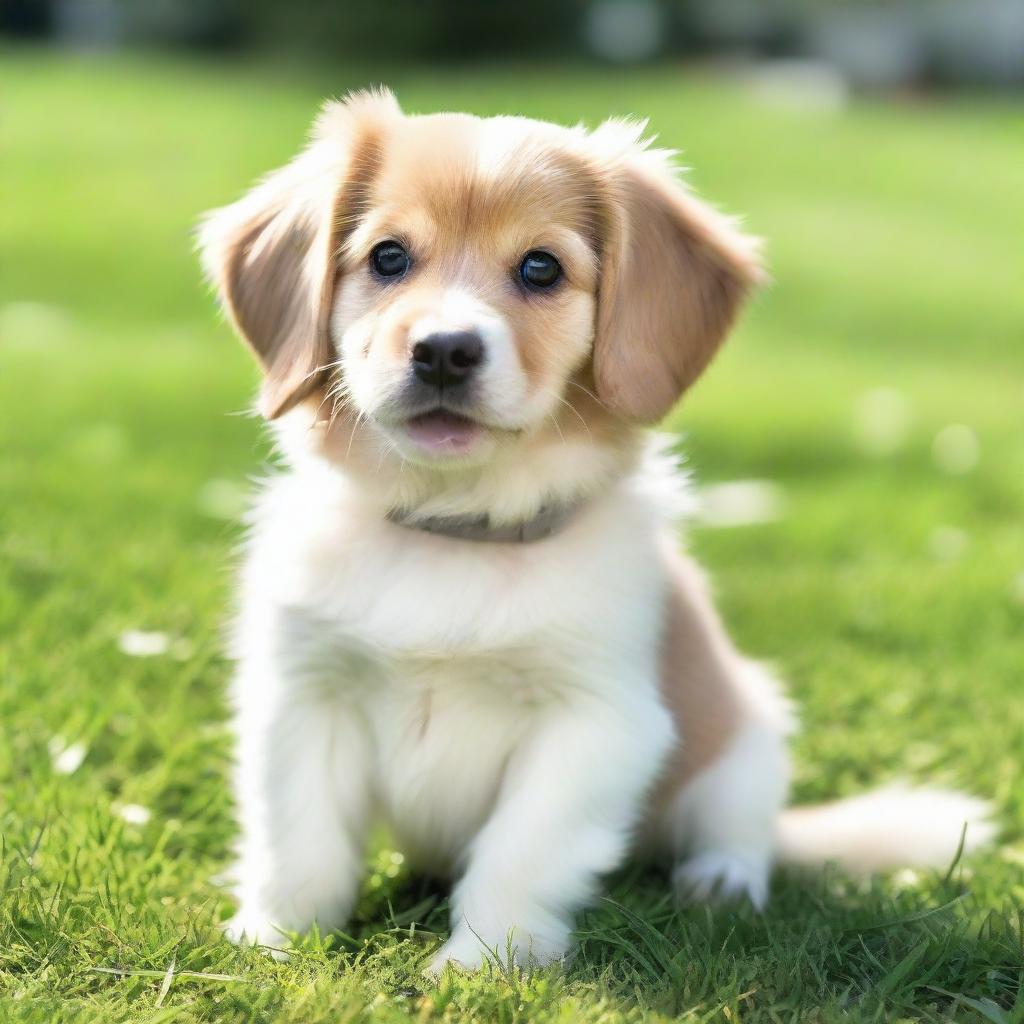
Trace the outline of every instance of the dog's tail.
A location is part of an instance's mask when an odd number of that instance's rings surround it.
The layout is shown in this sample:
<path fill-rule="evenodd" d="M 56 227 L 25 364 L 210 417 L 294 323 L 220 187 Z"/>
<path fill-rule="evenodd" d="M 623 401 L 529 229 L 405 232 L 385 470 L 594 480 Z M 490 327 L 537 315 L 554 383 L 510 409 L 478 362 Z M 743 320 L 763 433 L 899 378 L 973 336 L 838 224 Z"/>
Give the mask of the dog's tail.
<path fill-rule="evenodd" d="M 949 867 L 962 849 L 965 853 L 989 843 L 997 832 L 989 817 L 990 807 L 983 801 L 956 791 L 895 785 L 850 798 L 824 804 L 790 808 L 783 812 L 778 823 L 778 858 L 785 863 L 818 866 L 831 861 L 852 872 L 866 873 L 900 867 Z"/>

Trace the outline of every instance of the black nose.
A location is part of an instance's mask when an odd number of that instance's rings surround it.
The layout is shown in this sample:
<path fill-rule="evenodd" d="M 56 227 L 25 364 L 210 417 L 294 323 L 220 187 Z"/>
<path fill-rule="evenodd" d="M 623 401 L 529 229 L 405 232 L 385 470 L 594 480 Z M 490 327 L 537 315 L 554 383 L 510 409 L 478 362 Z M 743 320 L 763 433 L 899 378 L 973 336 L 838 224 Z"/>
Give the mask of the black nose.
<path fill-rule="evenodd" d="M 470 331 L 457 332 L 432 334 L 415 343 L 412 350 L 412 367 L 417 378 L 427 384 L 439 387 L 448 387 L 464 382 L 483 359 L 483 345 L 479 335 Z"/>

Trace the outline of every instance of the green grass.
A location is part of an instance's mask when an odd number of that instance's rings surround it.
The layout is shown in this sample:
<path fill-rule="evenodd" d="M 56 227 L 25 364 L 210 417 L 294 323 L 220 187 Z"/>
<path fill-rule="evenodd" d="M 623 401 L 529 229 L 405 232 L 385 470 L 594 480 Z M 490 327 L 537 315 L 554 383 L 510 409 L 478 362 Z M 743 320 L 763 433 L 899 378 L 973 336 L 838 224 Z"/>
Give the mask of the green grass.
<path fill-rule="evenodd" d="M 738 87 L 665 69 L 631 73 L 587 70 L 324 72 L 5 52 L 1 56 L 0 287 L 0 1020 L 52 1024 L 67 1021 L 373 1021 L 898 1020 L 1024 1021 L 1024 700 L 1024 330 L 1020 106 L 992 100 L 860 102 L 836 117 L 767 107 Z M 410 109 L 465 108 L 595 122 L 609 113 L 645 113 L 666 143 L 683 149 L 695 183 L 767 238 L 775 285 L 759 297 L 735 340 L 672 420 L 702 481 L 766 477 L 785 489 L 788 511 L 777 523 L 693 532 L 691 544 L 713 573 L 727 622 L 748 651 L 778 663 L 804 709 L 796 788 L 800 800 L 847 793 L 898 776 L 959 784 L 993 799 L 1004 831 L 998 848 L 952 870 L 857 883 L 836 874 L 779 877 L 769 912 L 675 910 L 660 876 L 630 872 L 610 881 L 610 897 L 579 920 L 580 953 L 570 969 L 520 979 L 496 974 L 427 984 L 418 971 L 445 931 L 444 894 L 378 850 L 350 933 L 309 938 L 286 965 L 228 946 L 216 931 L 231 902 L 217 882 L 232 844 L 221 627 L 229 604 L 233 494 L 269 455 L 258 423 L 243 415 L 256 375 L 200 285 L 189 234 L 197 212 L 233 198 L 254 177 L 293 153 L 321 96 L 386 76 Z M 906 421 L 885 454 L 871 454 L 857 431 L 865 394 L 891 388 Z M 975 431 L 981 458 L 967 473 L 944 472 L 932 455 L 936 433 L 957 422 Z M 161 630 L 176 640 L 167 655 L 126 657 L 116 641 L 125 629 Z M 56 736 L 86 749 L 77 771 L 55 770 Z M 147 824 L 123 820 L 125 803 L 151 810 Z"/>

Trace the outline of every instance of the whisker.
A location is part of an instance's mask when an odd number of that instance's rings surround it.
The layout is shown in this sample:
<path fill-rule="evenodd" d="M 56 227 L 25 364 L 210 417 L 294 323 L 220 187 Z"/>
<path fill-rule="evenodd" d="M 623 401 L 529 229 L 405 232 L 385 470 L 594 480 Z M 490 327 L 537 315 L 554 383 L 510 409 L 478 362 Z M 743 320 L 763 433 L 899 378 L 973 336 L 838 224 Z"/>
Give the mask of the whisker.
<path fill-rule="evenodd" d="M 329 430 L 333 426 L 342 410 L 350 401 L 350 397 L 341 381 L 337 381 L 327 392 L 324 399 L 324 402 L 330 400 L 331 403 L 330 412 L 327 419 L 327 426 Z M 320 407 L 318 407 L 318 413 L 323 404 L 322 402 Z"/>
<path fill-rule="evenodd" d="M 320 416 L 323 406 L 329 401 L 332 403 L 331 408 L 331 412 L 328 417 L 328 425 L 330 426 L 333 422 L 336 414 L 337 400 L 337 390 L 336 385 L 332 384 L 326 391 L 323 397 L 317 407 L 316 414 L 317 422 L 320 422 Z"/>
<path fill-rule="evenodd" d="M 380 454 L 377 465 L 375 470 L 375 474 L 380 474 L 385 458 L 389 455 L 391 450 L 394 446 L 392 442 L 385 438 L 380 449 Z"/>
<path fill-rule="evenodd" d="M 327 423 L 328 429 L 332 429 L 342 408 L 347 404 L 348 398 L 338 392 L 332 396 L 331 408 Z"/>
<path fill-rule="evenodd" d="M 548 413 L 548 417 L 551 421 L 559 435 L 562 445 L 566 444 L 565 438 L 563 433 L 555 417 L 552 413 Z"/>
<path fill-rule="evenodd" d="M 336 376 L 327 393 L 327 396 L 332 399 L 332 409 L 328 423 L 329 427 L 333 425 L 342 408 L 351 401 L 351 397 L 350 390 L 345 378 L 341 376 Z"/>
<path fill-rule="evenodd" d="M 571 402 L 554 392 L 554 397 L 572 411 L 574 415 L 578 418 L 586 431 L 590 439 L 593 440 L 593 435 L 588 423 Z"/>
<path fill-rule="evenodd" d="M 358 414 L 355 422 L 351 430 L 349 443 L 346 452 L 346 460 L 349 458 L 354 440 L 354 438 L 363 421 L 365 414 L 361 409 Z"/>
<path fill-rule="evenodd" d="M 316 366 L 301 378 L 300 383 L 305 383 L 321 372 L 337 370 L 341 368 L 341 359 L 339 358 L 328 363 Z"/>
<path fill-rule="evenodd" d="M 608 412 L 612 412 L 609 406 L 604 402 L 595 394 L 584 386 L 573 380 L 570 380 L 566 382 L 572 386 L 576 387 L 582 391 Z"/>

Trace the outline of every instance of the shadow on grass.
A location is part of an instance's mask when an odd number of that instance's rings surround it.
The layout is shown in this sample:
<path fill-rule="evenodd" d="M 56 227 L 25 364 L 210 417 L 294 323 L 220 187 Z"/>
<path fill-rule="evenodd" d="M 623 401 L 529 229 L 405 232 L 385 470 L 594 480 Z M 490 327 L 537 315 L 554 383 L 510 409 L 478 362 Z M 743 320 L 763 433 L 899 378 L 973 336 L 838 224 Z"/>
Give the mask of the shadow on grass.
<path fill-rule="evenodd" d="M 578 920 L 576 954 L 564 969 L 532 972 L 523 984 L 540 977 L 569 995 L 578 988 L 596 989 L 613 1004 L 669 1015 L 747 1016 L 751 1011 L 784 1016 L 818 1008 L 826 1019 L 855 1010 L 870 1015 L 919 1014 L 938 1017 L 967 1014 L 999 1023 L 1014 1021 L 1024 1004 L 1024 917 L 1015 911 L 978 913 L 962 873 L 906 876 L 906 889 L 882 880 L 853 880 L 831 869 L 824 872 L 784 872 L 778 878 L 768 910 L 760 914 L 748 905 L 679 908 L 661 871 L 637 868 L 615 876 L 605 897 Z M 425 943 L 424 953 L 447 936 L 448 885 L 434 879 L 404 875 L 396 884 L 368 892 L 347 934 L 334 933 L 335 947 L 354 954 L 394 940 Z M 396 986 L 395 995 L 418 995 L 429 986 L 406 983 Z"/>
<path fill-rule="evenodd" d="M 619 995 L 631 992 L 642 1005 L 673 1016 L 695 1007 L 736 1014 L 757 1010 L 779 1015 L 827 1007 L 839 1014 L 855 1008 L 870 1015 L 921 1012 L 943 1015 L 965 1005 L 990 1020 L 1011 1021 L 1024 1006 L 1024 917 L 1017 910 L 977 912 L 961 875 L 913 877 L 913 887 L 900 891 L 880 880 L 852 880 L 832 870 L 820 873 L 785 872 L 777 881 L 768 910 L 760 914 L 748 906 L 679 908 L 666 889 L 664 877 L 654 872 L 632 873 L 615 879 L 610 895 L 582 917 L 578 927 L 579 951 L 572 969 L 582 981 L 598 982 Z"/>

